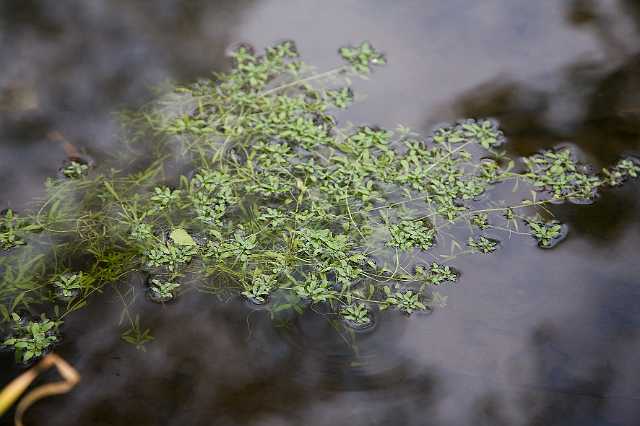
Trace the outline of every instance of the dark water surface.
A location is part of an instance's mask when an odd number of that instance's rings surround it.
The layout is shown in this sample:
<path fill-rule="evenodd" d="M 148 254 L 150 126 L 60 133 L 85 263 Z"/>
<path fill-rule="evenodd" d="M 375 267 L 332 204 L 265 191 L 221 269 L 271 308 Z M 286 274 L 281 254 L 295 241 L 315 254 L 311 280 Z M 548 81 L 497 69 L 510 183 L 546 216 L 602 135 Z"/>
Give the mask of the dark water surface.
<path fill-rule="evenodd" d="M 110 290 L 64 325 L 65 341 L 56 351 L 77 367 L 84 379 L 71 394 L 39 402 L 25 417 L 30 425 L 638 425 L 640 416 L 640 187 L 633 181 L 589 206 L 560 206 L 554 210 L 570 226 L 570 237 L 554 250 L 540 250 L 528 241 L 507 241 L 496 256 L 461 258 L 462 280 L 445 291 L 450 305 L 427 316 L 384 315 L 373 331 L 357 337 L 357 355 L 322 318 L 307 313 L 288 329 L 276 328 L 266 315 L 236 300 L 226 304 L 200 294 L 189 294 L 174 304 L 159 306 L 138 297 L 131 308 L 156 337 L 144 353 L 119 340 L 122 300 Z M 137 107 L 153 97 L 150 88 L 166 80 L 188 81 L 230 67 L 223 51 L 241 40 L 261 48 L 285 38 L 295 40 L 305 60 L 323 69 L 338 63 L 337 46 L 366 39 L 388 54 L 389 65 L 375 72 L 371 81 L 356 84 L 367 96 L 341 118 L 394 128 L 398 122 L 426 134 L 435 123 L 464 116 L 499 117 L 513 153 L 524 156 L 566 141 L 577 145 L 587 161 L 605 167 L 621 156 L 640 152 L 640 3 L 634 0 L 512 0 L 298 1 L 240 1 L 8 0 L 0 2 L 0 208 L 22 209 L 31 198 L 42 194 L 44 177 L 54 175 L 65 156 L 57 131 L 99 161 L 112 147 L 118 128 L 113 111 Z M 0 384 L 18 374 L 8 353 L 0 354 Z"/>

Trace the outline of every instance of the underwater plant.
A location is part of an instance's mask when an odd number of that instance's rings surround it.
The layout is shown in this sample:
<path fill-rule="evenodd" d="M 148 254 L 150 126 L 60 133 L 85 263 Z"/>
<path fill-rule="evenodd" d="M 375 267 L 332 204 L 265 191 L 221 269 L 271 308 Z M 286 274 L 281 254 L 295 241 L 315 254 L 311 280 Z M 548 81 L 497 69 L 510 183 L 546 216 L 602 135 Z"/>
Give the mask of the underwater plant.
<path fill-rule="evenodd" d="M 295 45 L 288 41 L 268 48 L 260 56 L 244 45 L 233 52 L 234 69 L 186 86 L 175 86 L 139 112 L 123 113 L 122 158 L 89 170 L 78 163 L 66 166 L 64 176 L 47 180 L 46 198 L 32 211 L 19 216 L 11 212 L 0 217 L 0 244 L 6 255 L 0 257 L 0 314 L 5 325 L 16 315 L 48 314 L 59 325 L 106 285 L 125 282 L 131 275 L 146 274 L 151 300 L 166 301 L 176 298 L 178 288 L 241 296 L 276 313 L 321 304 L 352 327 L 368 326 L 378 310 L 393 309 L 409 314 L 445 305 L 447 299 L 433 288 L 458 280 L 462 266 L 452 266 L 463 254 L 496 252 L 501 234 L 531 236 L 546 248 L 561 240 L 567 231 L 550 216 L 549 205 L 564 202 L 592 202 L 606 186 L 619 185 L 640 173 L 638 162 L 630 157 L 597 174 L 590 173 L 567 147 L 544 151 L 521 160 L 510 158 L 502 148 L 507 138 L 492 119 L 467 119 L 437 127 L 426 140 L 405 127 L 389 130 L 370 125 L 339 127 L 336 115 L 354 101 L 350 78 L 368 75 L 387 59 L 367 42 L 338 50 L 345 64 L 321 73 L 301 61 Z M 55 341 L 50 334 L 59 327 L 41 325 L 28 336 L 11 337 L 3 342 L 27 359 L 22 342 L 38 334 L 40 343 L 28 350 L 33 358 Z M 123 339 L 138 346 L 154 339 L 136 317 Z M 495 200 L 491 191 L 500 184 L 518 187 L 511 200 Z M 73 298 L 62 304 L 44 284 L 51 281 Z M 63 275 L 75 265 L 84 265 L 80 279 Z"/>
<path fill-rule="evenodd" d="M 22 236 L 26 233 L 35 232 L 41 229 L 39 225 L 28 224 L 24 219 L 19 217 L 10 208 L 0 212 L 0 250 L 8 250 L 17 246 L 26 244 Z"/>

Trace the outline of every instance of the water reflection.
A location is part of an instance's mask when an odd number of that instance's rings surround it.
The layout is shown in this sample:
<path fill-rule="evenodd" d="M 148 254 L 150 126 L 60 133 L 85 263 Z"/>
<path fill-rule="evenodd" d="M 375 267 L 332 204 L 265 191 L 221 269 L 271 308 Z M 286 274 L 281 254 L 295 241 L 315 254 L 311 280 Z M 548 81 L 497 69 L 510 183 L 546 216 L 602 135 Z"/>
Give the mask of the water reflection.
<path fill-rule="evenodd" d="M 576 0 L 568 3 L 567 16 L 569 22 L 584 31 L 594 35 L 603 48 L 599 57 L 576 58 L 551 74 L 526 81 L 503 77 L 494 79 L 461 95 L 453 107 L 457 116 L 491 116 L 499 118 L 510 139 L 509 149 L 520 155 L 529 155 L 541 149 L 546 149 L 568 141 L 578 146 L 586 161 L 600 167 L 609 166 L 623 155 L 637 155 L 640 151 L 640 58 L 637 47 L 640 24 L 640 9 L 635 1 L 620 1 L 620 9 L 612 8 L 610 3 L 585 0 Z M 579 235 L 591 235 L 600 244 L 606 244 L 626 231 L 628 221 L 635 221 L 638 204 L 637 190 L 627 188 L 609 192 L 596 204 L 585 209 L 561 208 L 557 211 L 563 219 L 571 223 Z"/>
<path fill-rule="evenodd" d="M 557 209 L 561 219 L 571 224 L 569 238 L 551 252 L 508 239 L 496 256 L 469 258 L 458 265 L 463 272 L 461 282 L 447 291 L 450 305 L 427 318 L 384 315 L 374 332 L 357 337 L 357 356 L 328 323 L 310 314 L 294 321 L 290 329 L 276 328 L 264 312 L 254 312 L 241 303 L 220 304 L 212 298 L 192 295 L 165 307 L 146 302 L 141 293 L 132 308 L 157 337 L 144 353 L 122 343 L 118 323 L 123 304 L 110 292 L 89 310 L 77 313 L 67 326 L 62 352 L 83 374 L 83 383 L 74 393 L 37 404 L 27 416 L 28 424 L 103 425 L 109 424 L 324 425 L 349 424 L 634 425 L 639 418 L 640 379 L 634 355 L 640 350 L 639 265 L 638 184 L 608 193 L 594 206 L 568 206 Z M 53 3 L 35 1 L 3 2 L 0 8 L 1 105 L 0 118 L 0 205 L 21 206 L 39 192 L 45 175 L 53 175 L 66 155 L 60 145 L 46 135 L 57 130 L 98 160 L 108 154 L 118 128 L 110 112 L 122 107 L 134 108 L 151 97 L 148 86 L 166 79 L 189 80 L 227 66 L 223 53 L 228 44 L 249 40 L 260 47 L 282 38 L 295 39 L 305 58 L 323 68 L 336 63 L 335 49 L 344 43 L 368 39 L 387 53 L 391 64 L 374 75 L 373 81 L 357 84 L 369 96 L 340 119 L 391 126 L 401 123 L 426 132 L 436 122 L 464 116 L 493 116 L 500 119 L 514 152 L 524 155 L 568 141 L 576 144 L 590 161 L 603 165 L 639 148 L 640 68 L 639 55 L 640 7 L 636 1 L 528 1 L 370 2 L 219 2 L 163 0 L 154 3 L 111 1 Z M 9 355 L 0 353 L 3 383 L 14 373 Z"/>
<path fill-rule="evenodd" d="M 60 3 L 33 0 L 21 2 L 8 1 L 0 3 L 0 56 L 3 68 L 0 84 L 0 180 L 3 184 L 0 201 L 18 208 L 41 192 L 44 178 L 53 175 L 65 157 L 62 145 L 50 132 L 58 132 L 97 159 L 111 154 L 110 148 L 118 133 L 118 126 L 113 112 L 125 108 L 136 108 L 153 97 L 152 88 L 166 80 L 189 81 L 229 66 L 223 50 L 232 42 L 230 33 L 251 1 L 187 1 L 165 0 L 151 2 L 107 1 L 71 1 Z"/>
<path fill-rule="evenodd" d="M 83 375 L 82 391 L 39 404 L 26 418 L 32 424 L 64 425 L 73 424 L 231 424 L 381 424 L 385 421 L 409 419 L 420 409 L 428 416 L 436 400 L 436 380 L 431 370 L 402 359 L 401 354 L 383 353 L 382 346 L 393 345 L 404 318 L 389 318 L 383 330 L 359 342 L 362 355 L 357 357 L 333 329 L 329 330 L 326 321 L 313 314 L 286 328 L 277 328 L 265 312 L 252 312 L 240 303 L 223 303 L 195 294 L 187 295 L 177 303 L 159 308 L 141 296 L 128 308 L 142 314 L 144 326 L 152 324 L 158 344 L 149 344 L 145 353 L 119 342 L 117 323 L 122 307 L 114 293 L 103 297 L 104 303 L 91 312 L 79 313 L 66 327 L 67 341 L 58 349 L 61 354 L 72 358 Z M 103 318 L 88 335 L 85 325 L 95 317 Z M 177 323 L 181 332 L 176 332 Z"/>

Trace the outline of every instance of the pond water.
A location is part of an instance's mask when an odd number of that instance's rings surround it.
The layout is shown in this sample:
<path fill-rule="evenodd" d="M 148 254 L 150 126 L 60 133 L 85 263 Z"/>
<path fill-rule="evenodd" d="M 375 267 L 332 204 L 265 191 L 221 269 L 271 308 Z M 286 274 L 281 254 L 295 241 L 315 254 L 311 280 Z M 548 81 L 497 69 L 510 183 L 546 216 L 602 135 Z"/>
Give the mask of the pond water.
<path fill-rule="evenodd" d="M 640 424 L 640 214 L 640 186 L 633 182 L 607 193 L 596 204 L 555 206 L 554 211 L 570 228 L 568 239 L 550 251 L 519 241 L 503 241 L 503 248 L 493 256 L 464 258 L 455 265 L 463 271 L 459 282 L 443 291 L 449 297 L 448 306 L 427 316 L 389 313 L 378 319 L 375 329 L 357 334 L 354 347 L 319 316 L 309 311 L 287 328 L 276 327 L 265 313 L 235 299 L 225 303 L 192 292 L 165 307 L 148 302 L 141 294 L 129 308 L 156 336 L 143 353 L 120 339 L 121 295 L 107 290 L 90 308 L 74 314 L 64 328 L 64 342 L 55 350 L 79 370 L 83 380 L 73 393 L 39 402 L 26 414 L 27 425 L 465 425 L 631 425 Z M 435 123 L 463 117 L 498 117 L 514 154 L 525 155 L 568 141 L 578 147 L 585 160 L 602 167 L 640 150 L 640 5 L 634 0 L 529 1 L 525 0 L 373 1 L 284 2 L 280 1 L 85 1 L 51 2 L 31 0 L 0 4 L 0 208 L 22 209 L 32 198 L 42 195 L 44 178 L 54 175 L 65 157 L 60 134 L 97 160 L 109 153 L 118 129 L 114 111 L 138 107 L 152 98 L 152 87 L 168 79 L 185 82 L 231 66 L 224 51 L 236 42 L 249 42 L 260 49 L 282 39 L 294 39 L 306 61 L 326 70 L 338 62 L 336 47 L 365 39 L 386 53 L 389 64 L 355 86 L 368 95 L 339 119 L 394 128 L 399 123 L 427 135 Z M 10 353 L 0 353 L 0 383 L 6 383 L 19 372 Z M 8 415 L 0 424 L 13 424 Z"/>

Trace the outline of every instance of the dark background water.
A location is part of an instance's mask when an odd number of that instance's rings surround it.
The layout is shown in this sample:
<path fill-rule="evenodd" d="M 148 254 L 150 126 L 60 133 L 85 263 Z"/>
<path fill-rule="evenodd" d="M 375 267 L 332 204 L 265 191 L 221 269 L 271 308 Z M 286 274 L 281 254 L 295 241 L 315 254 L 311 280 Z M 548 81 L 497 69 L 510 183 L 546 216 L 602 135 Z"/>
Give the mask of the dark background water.
<path fill-rule="evenodd" d="M 446 291 L 450 305 L 427 316 L 385 315 L 374 331 L 358 337 L 358 357 L 320 317 L 306 314 L 289 329 L 277 329 L 264 314 L 236 301 L 225 304 L 195 293 L 164 307 L 147 303 L 140 294 L 130 308 L 157 337 L 143 353 L 119 340 L 122 300 L 112 291 L 65 325 L 65 342 L 57 351 L 78 368 L 84 379 L 73 393 L 38 403 L 27 415 L 28 425 L 532 425 L 640 425 L 640 227 L 638 182 L 633 183 L 609 192 L 593 206 L 560 206 L 555 211 L 570 227 L 570 237 L 556 249 L 542 251 L 525 241 L 507 241 L 495 256 L 467 258 L 457 263 L 464 273 L 460 282 Z M 305 60 L 325 69 L 337 64 L 337 47 L 365 39 L 386 53 L 390 64 L 356 87 L 368 95 L 341 119 L 393 127 L 400 123 L 426 134 L 435 123 L 464 116 L 492 116 L 500 119 L 513 154 L 524 155 L 567 141 L 577 145 L 586 160 L 602 167 L 640 150 L 640 2 L 632 0 L 338 1 L 260 1 L 2 0 L 0 10 L 0 206 L 19 210 L 42 191 L 44 178 L 55 174 L 65 154 L 56 131 L 97 160 L 110 153 L 119 130 L 113 111 L 139 106 L 153 97 L 151 88 L 168 79 L 185 82 L 230 67 L 224 49 L 240 41 L 262 48 L 284 38 L 296 40 Z M 8 354 L 0 354 L 2 384 L 17 373 Z"/>

